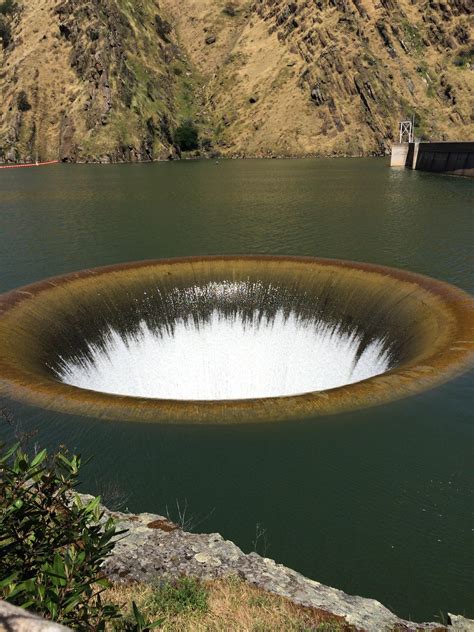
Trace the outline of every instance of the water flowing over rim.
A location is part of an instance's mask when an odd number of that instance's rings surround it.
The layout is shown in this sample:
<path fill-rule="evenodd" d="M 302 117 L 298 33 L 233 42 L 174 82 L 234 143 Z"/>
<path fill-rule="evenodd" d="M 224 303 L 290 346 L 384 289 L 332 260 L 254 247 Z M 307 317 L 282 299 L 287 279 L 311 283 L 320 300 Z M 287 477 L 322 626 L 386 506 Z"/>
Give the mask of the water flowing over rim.
<path fill-rule="evenodd" d="M 241 312 L 228 316 L 215 309 L 206 319 L 190 316 L 173 321 L 172 328 L 150 328 L 142 318 L 133 332 L 122 334 L 114 328 L 103 328 L 99 344 L 89 343 L 84 353 L 57 361 L 53 372 L 62 383 L 97 392 L 158 399 L 193 400 L 238 400 L 290 396 L 329 389 L 364 380 L 386 372 L 390 367 L 390 355 L 384 352 L 383 340 L 377 339 L 368 343 L 360 354 L 361 337 L 342 333 L 335 327 L 300 319 L 293 309 L 286 314 L 280 307 L 272 317 L 262 315 L 257 309 L 251 319 Z M 222 284 L 223 293 L 230 286 Z"/>
<path fill-rule="evenodd" d="M 380 404 L 434 387 L 468 368 L 473 362 L 474 299 L 454 286 L 417 274 L 376 265 L 336 260 L 304 257 L 264 256 L 210 256 L 137 262 L 87 270 L 46 280 L 10 292 L 0 297 L 0 395 L 56 411 L 114 420 L 172 423 L 241 423 L 296 419 L 329 414 Z M 301 286 L 313 291 L 315 274 L 342 282 L 349 296 L 352 286 L 366 290 L 374 305 L 381 294 L 398 315 L 401 305 L 409 304 L 410 318 L 416 328 L 416 336 L 409 331 L 401 331 L 409 340 L 411 351 L 399 364 L 387 372 L 363 381 L 327 390 L 280 397 L 225 400 L 174 400 L 115 395 L 82 389 L 59 382 L 44 372 L 42 363 L 41 326 L 46 336 L 46 323 L 59 314 L 63 303 L 79 292 L 82 298 L 93 299 L 102 287 L 115 283 L 121 286 L 143 283 L 151 273 L 171 287 L 175 283 L 202 283 L 202 279 L 270 278 L 291 280 L 297 278 Z"/>

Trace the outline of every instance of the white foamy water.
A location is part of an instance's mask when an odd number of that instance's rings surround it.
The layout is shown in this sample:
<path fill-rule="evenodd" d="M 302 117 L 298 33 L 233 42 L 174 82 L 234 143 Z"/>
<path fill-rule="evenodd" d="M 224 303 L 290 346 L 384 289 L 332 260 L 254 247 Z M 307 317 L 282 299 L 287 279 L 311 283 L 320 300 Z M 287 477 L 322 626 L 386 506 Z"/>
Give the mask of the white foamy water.
<path fill-rule="evenodd" d="M 85 389 L 107 393 L 161 399 L 202 400 L 244 399 L 290 395 L 328 389 L 363 380 L 385 372 L 388 367 L 388 358 L 381 353 L 381 343 L 369 345 L 356 364 L 357 339 L 329 332 L 325 328 L 301 322 L 293 314 L 286 318 L 279 311 L 273 321 L 263 320 L 244 323 L 240 317 L 228 318 L 214 311 L 208 322 L 198 326 L 191 320 L 177 322 L 173 335 L 165 332 L 161 335 L 150 331 L 146 324 L 142 323 L 139 336 L 123 340 L 116 331 L 110 330 L 110 340 L 106 352 L 92 347 L 94 361 L 91 365 L 64 363 L 58 376 L 63 382 Z"/>

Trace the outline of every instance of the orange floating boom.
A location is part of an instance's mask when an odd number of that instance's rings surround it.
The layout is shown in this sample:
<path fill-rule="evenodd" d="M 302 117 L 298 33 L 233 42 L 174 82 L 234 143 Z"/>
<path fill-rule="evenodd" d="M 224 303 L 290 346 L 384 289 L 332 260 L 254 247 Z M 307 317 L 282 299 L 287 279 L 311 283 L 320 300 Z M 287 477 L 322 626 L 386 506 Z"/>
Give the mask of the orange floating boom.
<path fill-rule="evenodd" d="M 56 164 L 60 163 L 57 159 L 53 161 L 49 161 L 36 163 L 26 164 L 10 165 L 6 165 L 0 166 L 0 169 L 6 169 L 27 168 Z"/>

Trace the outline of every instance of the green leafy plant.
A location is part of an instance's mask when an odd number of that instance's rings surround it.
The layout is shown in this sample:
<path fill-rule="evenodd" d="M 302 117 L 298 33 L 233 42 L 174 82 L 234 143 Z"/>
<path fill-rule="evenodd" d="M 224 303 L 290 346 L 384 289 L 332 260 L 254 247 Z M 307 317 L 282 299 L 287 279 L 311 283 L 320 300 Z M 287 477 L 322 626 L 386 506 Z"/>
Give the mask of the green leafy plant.
<path fill-rule="evenodd" d="M 70 455 L 65 449 L 61 449 L 49 459 L 45 449 L 31 458 L 18 443 L 8 449 L 2 444 L 0 449 L 0 598 L 21 607 L 30 609 L 46 618 L 83 630 L 105 630 L 106 622 L 120 617 L 118 607 L 102 602 L 101 594 L 110 584 L 101 571 L 101 565 L 114 548 L 114 540 L 120 533 L 111 519 L 104 520 L 99 497 L 84 503 L 74 491 L 77 485 L 81 459 L 80 455 Z"/>
<path fill-rule="evenodd" d="M 147 620 L 134 601 L 132 603 L 132 616 L 128 618 L 125 618 L 115 625 L 115 629 L 119 632 L 147 632 L 158 627 L 163 623 L 164 619 L 157 620 L 153 622 Z"/>
<path fill-rule="evenodd" d="M 190 151 L 198 149 L 199 145 L 199 133 L 197 128 L 192 121 L 188 119 L 178 126 L 174 135 L 174 144 L 183 151 Z"/>

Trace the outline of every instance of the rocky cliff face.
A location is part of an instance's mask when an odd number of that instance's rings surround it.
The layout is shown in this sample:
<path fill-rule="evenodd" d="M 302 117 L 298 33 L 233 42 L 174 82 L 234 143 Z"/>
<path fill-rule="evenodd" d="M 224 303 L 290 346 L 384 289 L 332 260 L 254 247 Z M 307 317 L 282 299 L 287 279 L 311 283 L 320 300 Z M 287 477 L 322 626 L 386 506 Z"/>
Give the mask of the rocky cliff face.
<path fill-rule="evenodd" d="M 468 0 L 248 0 L 143 0 L 134 3 L 123 0 L 0 0 L 0 105 L 0 160 L 17 161 L 56 159 L 75 161 L 134 161 L 164 158 L 174 154 L 173 131 L 180 121 L 191 117 L 200 128 L 203 150 L 238 156 L 295 155 L 361 155 L 386 153 L 400 119 L 415 114 L 418 136 L 440 140 L 461 140 L 474 136 L 473 87 L 472 3 Z"/>
<path fill-rule="evenodd" d="M 102 162 L 151 160 L 166 157 L 170 151 L 174 109 L 173 96 L 175 83 L 171 69 L 173 60 L 179 53 L 168 35 L 171 28 L 159 13 L 159 6 L 153 2 L 126 3 L 112 0 L 38 0 L 33 2 L 17 2 L 15 9 L 9 16 L 11 39 L 3 51 L 2 70 L 0 77 L 1 99 L 0 122 L 0 156 L 9 161 L 30 161 L 38 155 L 40 160 L 57 159 L 68 161 L 98 160 Z M 20 94 L 24 95 L 22 103 L 19 99 Z"/>
<path fill-rule="evenodd" d="M 472 104 L 473 79 L 471 30 L 473 5 L 468 2 L 445 2 L 398 0 L 262 0 L 226 3 L 225 7 L 233 7 L 232 15 L 223 15 L 218 2 L 179 1 L 187 9 L 178 13 L 176 0 L 162 0 L 173 20 L 182 45 L 195 65 L 207 76 L 207 106 L 214 116 L 214 130 L 220 133 L 218 140 L 230 153 L 259 155 L 344 154 L 380 154 L 386 152 L 400 119 L 416 113 L 418 134 L 425 137 L 461 139 L 473 135 Z M 208 32 L 216 38 L 215 44 L 204 46 Z"/>

